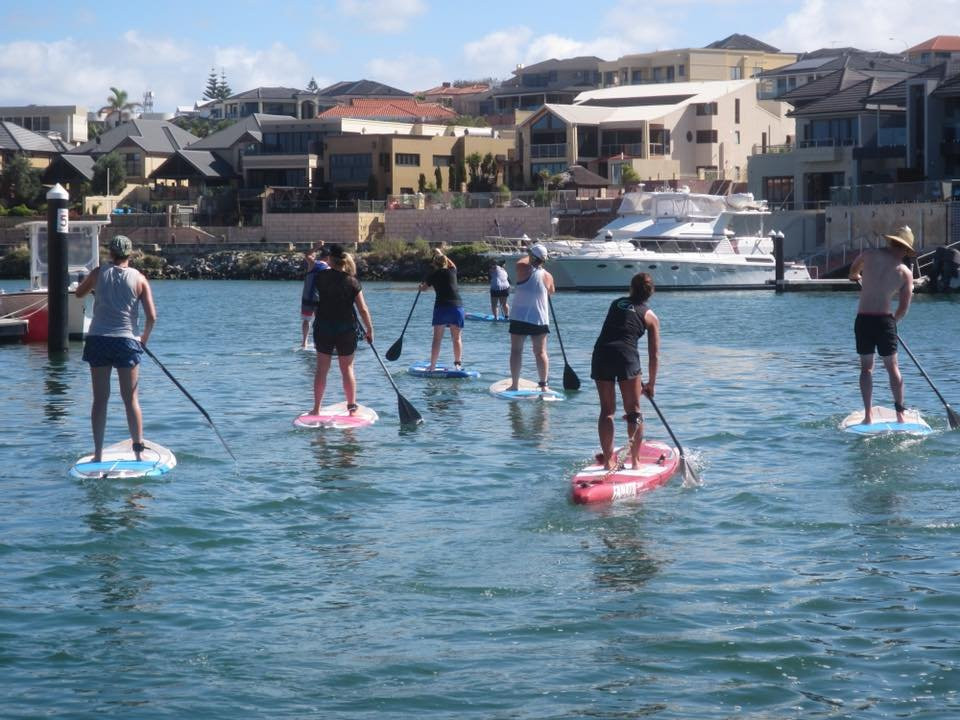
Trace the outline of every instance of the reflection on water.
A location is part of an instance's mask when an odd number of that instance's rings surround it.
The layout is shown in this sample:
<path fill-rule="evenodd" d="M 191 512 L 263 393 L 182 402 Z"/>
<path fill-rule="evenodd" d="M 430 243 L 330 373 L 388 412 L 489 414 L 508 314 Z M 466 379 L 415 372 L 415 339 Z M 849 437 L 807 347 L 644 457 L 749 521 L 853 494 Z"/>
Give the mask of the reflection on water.
<path fill-rule="evenodd" d="M 339 468 L 353 468 L 357 466 L 356 459 L 361 447 L 353 428 L 340 429 L 327 429 L 318 429 L 310 443 L 310 449 L 316 458 L 318 467 L 322 469 Z M 334 476 L 324 476 L 325 480 L 334 479 Z"/>
<path fill-rule="evenodd" d="M 547 436 L 549 429 L 549 415 L 546 402 L 539 400 L 525 400 L 521 401 L 508 401 L 508 415 L 513 435 L 517 439 L 536 441 L 537 447 L 546 447 L 550 444 Z"/>
<path fill-rule="evenodd" d="M 70 374 L 69 357 L 66 353 L 57 353 L 49 355 L 49 359 L 44 368 L 44 414 L 50 422 L 61 424 L 73 403 L 69 392 L 70 388 L 68 382 Z"/>
<path fill-rule="evenodd" d="M 624 517 L 609 517 L 601 530 L 600 539 L 603 544 L 604 550 L 594 558 L 596 564 L 595 577 L 598 585 L 615 589 L 633 591 L 642 588 L 659 570 L 664 561 L 651 556 L 645 549 L 645 539 L 641 536 L 640 521 L 635 513 Z"/>
<path fill-rule="evenodd" d="M 439 380 L 427 380 L 422 394 L 425 400 L 427 412 L 443 415 L 454 421 L 462 421 L 462 410 L 464 406 L 460 391 L 461 382 L 457 380 L 443 379 Z"/>

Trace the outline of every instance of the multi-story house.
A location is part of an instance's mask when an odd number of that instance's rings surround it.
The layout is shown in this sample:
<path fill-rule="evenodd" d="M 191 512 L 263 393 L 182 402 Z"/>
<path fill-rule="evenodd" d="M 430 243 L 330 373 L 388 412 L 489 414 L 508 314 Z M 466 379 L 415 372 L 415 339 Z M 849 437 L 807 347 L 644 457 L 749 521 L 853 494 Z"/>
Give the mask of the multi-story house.
<path fill-rule="evenodd" d="M 610 62 L 601 62 L 600 67 L 603 87 L 655 83 L 692 82 L 719 80 L 736 80 L 754 77 L 766 71 L 796 62 L 796 54 L 782 52 L 778 49 L 746 35 L 735 34 L 702 48 L 679 49 L 627 55 Z"/>
<path fill-rule="evenodd" d="M 518 66 L 513 77 L 491 92 L 493 103 L 492 114 L 502 114 L 516 109 L 525 110 L 535 110 L 548 103 L 559 104 L 571 104 L 580 92 L 600 86 L 600 64 L 604 61 L 594 56 L 584 56 L 560 60 L 551 59 L 528 66 Z"/>
<path fill-rule="evenodd" d="M 946 62 L 960 61 L 960 36 L 938 35 L 910 48 L 905 51 L 906 58 L 911 62 L 929 67 Z"/>
<path fill-rule="evenodd" d="M 458 115 L 479 116 L 491 113 L 493 109 L 493 104 L 490 98 L 491 86 L 484 83 L 476 83 L 461 85 L 455 85 L 449 82 L 444 82 L 439 86 L 415 94 L 419 97 L 423 97 L 425 101 L 439 104 L 451 109 Z"/>
<path fill-rule="evenodd" d="M 237 120 L 256 114 L 284 115 L 299 118 L 312 118 L 323 108 L 336 104 L 331 101 L 323 103 L 317 93 L 293 88 L 279 87 L 258 87 L 231 96 L 224 100 L 213 100 L 197 107 L 197 112 L 214 120 L 228 119 Z"/>
<path fill-rule="evenodd" d="M 43 134 L 56 133 L 67 146 L 75 146 L 87 141 L 88 137 L 87 111 L 85 107 L 72 105 L 64 106 L 49 106 L 29 105 L 27 106 L 18 106 L 0 107 L 0 121 L 14 123 L 25 129 Z"/>
<path fill-rule="evenodd" d="M 517 156 L 522 163 L 524 178 L 533 184 L 541 173 L 556 174 L 577 163 L 618 184 L 624 164 L 631 166 L 643 180 L 702 179 L 745 180 L 747 159 L 754 144 L 784 144 L 793 134 L 794 122 L 785 116 L 786 104 L 757 99 L 756 79 L 619 86 L 581 93 L 571 105 L 548 104 L 525 120 L 518 129 Z"/>
<path fill-rule="evenodd" d="M 35 168 L 43 170 L 61 153 L 67 149 L 62 141 L 55 137 L 51 138 L 45 133 L 34 132 L 26 129 L 19 124 L 9 121 L 0 121 L 0 170 L 16 155 L 21 155 L 27 158 L 30 165 Z"/>
<path fill-rule="evenodd" d="M 792 65 L 763 74 L 760 91 L 761 98 L 768 96 L 771 87 L 788 88 L 776 97 L 794 106 L 788 115 L 796 120 L 796 140 L 783 144 L 757 145 L 749 162 L 749 189 L 757 196 L 766 199 L 775 207 L 806 209 L 821 207 L 830 202 L 831 188 L 847 185 L 893 182 L 900 178 L 905 164 L 902 156 L 906 133 L 906 122 L 902 107 L 872 104 L 868 98 L 924 69 L 894 56 L 844 49 L 811 53 Z"/>
<path fill-rule="evenodd" d="M 443 123 L 454 120 L 458 115 L 453 109 L 434 102 L 422 102 L 412 99 L 352 99 L 349 103 L 329 108 L 318 115 L 319 119 L 343 118 L 383 120 L 387 121 Z"/>

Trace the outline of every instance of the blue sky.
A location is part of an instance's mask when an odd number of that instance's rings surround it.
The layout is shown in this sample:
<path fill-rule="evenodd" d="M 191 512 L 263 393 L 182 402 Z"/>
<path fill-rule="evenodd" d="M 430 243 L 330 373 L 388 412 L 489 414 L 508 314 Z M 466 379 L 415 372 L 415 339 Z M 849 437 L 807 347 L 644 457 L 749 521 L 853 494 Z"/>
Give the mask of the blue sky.
<path fill-rule="evenodd" d="M 186 1 L 182 0 L 134 4 L 109 0 L 83 4 L 53 0 L 42 4 L 1 0 L 0 5 L 0 105 L 39 104 L 78 104 L 94 110 L 103 105 L 113 85 L 139 100 L 146 89 L 155 92 L 155 111 L 169 111 L 200 99 L 211 67 L 222 68 L 234 92 L 266 84 L 303 88 L 313 76 L 321 86 L 342 80 L 373 79 L 413 92 L 446 81 L 487 77 L 508 78 L 517 64 L 587 54 L 610 60 L 631 52 L 701 46 L 734 33 L 746 33 L 790 52 L 834 45 L 899 52 L 936 34 L 960 34 L 960 23 L 944 28 L 944 18 L 958 18 L 960 0 L 923 3 L 923 13 L 904 0 L 794 0 L 784 1 L 674 0 L 661 6 L 646 0 L 609 0 L 603 3 L 542 1 L 453 3 L 436 0 L 336 0 L 321 2 Z"/>

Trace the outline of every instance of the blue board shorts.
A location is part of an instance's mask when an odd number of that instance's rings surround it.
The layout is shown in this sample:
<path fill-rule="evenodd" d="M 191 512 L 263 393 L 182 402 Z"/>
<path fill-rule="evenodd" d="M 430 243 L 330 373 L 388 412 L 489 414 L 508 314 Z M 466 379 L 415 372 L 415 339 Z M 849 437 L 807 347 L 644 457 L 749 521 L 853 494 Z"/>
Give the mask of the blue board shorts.
<path fill-rule="evenodd" d="M 130 338 L 106 336 L 87 336 L 85 340 L 82 359 L 89 363 L 91 367 L 133 368 L 139 364 L 143 350 L 139 341 Z"/>
<path fill-rule="evenodd" d="M 463 307 L 447 305 L 434 305 L 432 324 L 434 326 L 442 326 L 455 325 L 460 328 L 464 328 L 465 314 Z"/>

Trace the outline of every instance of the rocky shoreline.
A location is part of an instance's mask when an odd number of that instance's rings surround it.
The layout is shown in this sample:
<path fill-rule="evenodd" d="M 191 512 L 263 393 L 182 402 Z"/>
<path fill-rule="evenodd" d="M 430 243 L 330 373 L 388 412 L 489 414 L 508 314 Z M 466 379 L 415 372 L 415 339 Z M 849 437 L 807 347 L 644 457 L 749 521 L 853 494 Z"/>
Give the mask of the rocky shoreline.
<path fill-rule="evenodd" d="M 161 255 L 135 252 L 130 264 L 152 279 L 302 280 L 305 272 L 303 254 L 299 252 L 270 252 L 229 250 L 198 255 L 182 263 L 171 262 Z M 411 248 L 400 253 L 362 252 L 355 255 L 358 277 L 362 280 L 420 281 L 428 274 L 430 253 L 425 248 Z M 483 244 L 454 246 L 446 251 L 457 265 L 460 282 L 487 282 L 488 249 Z M 26 278 L 29 271 L 29 256 L 24 257 L 22 252 L 14 252 L 0 259 L 0 277 Z"/>

